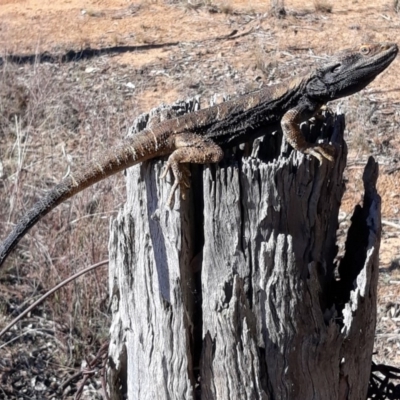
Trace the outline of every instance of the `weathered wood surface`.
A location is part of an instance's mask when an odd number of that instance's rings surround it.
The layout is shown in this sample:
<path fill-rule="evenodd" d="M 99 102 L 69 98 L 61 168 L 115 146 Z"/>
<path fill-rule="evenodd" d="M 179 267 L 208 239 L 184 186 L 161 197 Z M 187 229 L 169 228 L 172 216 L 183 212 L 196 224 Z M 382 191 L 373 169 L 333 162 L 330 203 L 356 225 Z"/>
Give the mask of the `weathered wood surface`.
<path fill-rule="evenodd" d="M 319 167 L 317 161 L 293 152 L 287 158 L 288 150 L 282 145 L 283 156 L 267 163 L 253 157 L 245 158 L 240 150 L 229 156 L 222 166 L 196 167 L 192 169 L 192 189 L 187 192 L 187 200 L 182 202 L 177 194 L 174 208 L 170 210 L 164 207 L 171 184 L 159 180 L 162 169 L 162 161 L 147 163 L 130 169 L 127 174 L 128 196 L 124 209 L 113 223 L 110 241 L 110 290 L 113 319 L 111 331 L 109 383 L 112 399 L 122 398 L 124 392 L 129 399 L 328 399 L 366 399 L 376 315 L 376 293 L 380 231 L 380 199 L 376 192 L 377 166 L 371 160 L 367 173 L 364 205 L 356 210 L 348 240 L 348 249 L 339 269 L 342 280 L 335 278 L 336 235 L 340 202 L 344 187 L 342 177 L 346 156 L 343 140 L 344 118 L 339 116 L 329 122 L 336 127 L 326 129 L 339 150 L 336 165 L 325 164 Z M 274 156 L 272 149 L 279 153 L 279 137 L 275 135 L 256 145 L 262 157 L 267 149 L 267 159 Z M 194 102 L 188 108 L 198 107 Z"/>

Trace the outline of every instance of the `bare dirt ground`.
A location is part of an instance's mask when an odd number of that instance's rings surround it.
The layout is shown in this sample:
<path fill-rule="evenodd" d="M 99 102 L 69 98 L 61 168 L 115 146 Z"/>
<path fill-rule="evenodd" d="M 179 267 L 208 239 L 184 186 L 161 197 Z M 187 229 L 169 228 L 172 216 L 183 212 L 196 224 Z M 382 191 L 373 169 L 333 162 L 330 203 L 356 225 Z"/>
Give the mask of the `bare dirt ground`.
<path fill-rule="evenodd" d="M 285 2 L 286 17 L 277 19 L 272 13 L 270 3 L 241 0 L 214 2 L 177 1 L 165 2 L 106 0 L 0 0 L 0 51 L 1 55 L 21 55 L 20 63 L 5 61 L 0 72 L 0 237 L 4 238 L 14 222 L 39 197 L 73 168 L 124 137 L 135 116 L 157 105 L 200 94 L 207 99 L 215 93 L 240 94 L 303 72 L 326 55 L 364 42 L 381 41 L 400 42 L 400 13 L 395 0 L 365 1 L 294 0 Z M 109 319 L 106 269 L 102 268 L 69 285 L 29 315 L 0 345 L 0 398 L 72 398 L 82 380 L 79 372 L 85 365 L 85 357 L 90 361 L 107 339 Z M 340 102 L 346 114 L 349 151 L 347 174 L 347 190 L 343 199 L 341 232 L 347 227 L 353 207 L 361 200 L 363 167 L 370 154 L 380 162 L 381 173 L 379 183 L 384 221 L 395 225 L 384 225 L 379 290 L 379 319 L 376 335 L 376 362 L 400 366 L 400 275 L 399 262 L 400 164 L 400 147 L 398 136 L 400 121 L 400 84 L 398 78 L 400 58 L 364 91 Z M 29 233 L 7 263 L 7 272 L 0 277 L 0 327 L 4 326 L 31 302 L 66 277 L 107 257 L 109 218 L 115 216 L 125 199 L 123 173 L 98 184 L 60 206 Z M 60 58 L 71 51 L 89 50 L 109 49 L 104 53 L 87 52 L 88 57 L 78 60 L 42 62 L 34 56 L 46 53 Z M 99 380 L 95 375 L 85 387 L 85 398 L 101 398 Z"/>

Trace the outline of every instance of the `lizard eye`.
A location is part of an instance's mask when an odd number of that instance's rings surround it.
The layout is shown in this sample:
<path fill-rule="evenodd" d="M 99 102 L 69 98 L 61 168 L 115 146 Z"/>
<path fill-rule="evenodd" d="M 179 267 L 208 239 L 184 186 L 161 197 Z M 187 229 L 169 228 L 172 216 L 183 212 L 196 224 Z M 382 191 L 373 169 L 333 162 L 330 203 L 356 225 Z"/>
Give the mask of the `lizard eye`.
<path fill-rule="evenodd" d="M 360 48 L 360 53 L 364 55 L 365 55 L 369 54 L 370 50 L 370 47 L 366 45 L 362 46 Z"/>
<path fill-rule="evenodd" d="M 334 66 L 331 68 L 331 73 L 335 73 L 339 71 L 341 67 L 341 64 L 338 64 Z"/>

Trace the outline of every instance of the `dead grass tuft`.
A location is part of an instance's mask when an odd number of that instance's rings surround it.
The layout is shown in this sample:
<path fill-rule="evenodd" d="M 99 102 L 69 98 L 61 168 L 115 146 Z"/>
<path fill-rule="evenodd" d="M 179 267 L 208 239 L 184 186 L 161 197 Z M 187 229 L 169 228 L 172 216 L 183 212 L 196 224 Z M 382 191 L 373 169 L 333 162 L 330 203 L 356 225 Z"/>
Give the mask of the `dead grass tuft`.
<path fill-rule="evenodd" d="M 273 53 L 268 54 L 259 46 L 254 52 L 254 56 L 255 60 L 256 68 L 262 72 L 265 78 L 265 82 L 274 82 L 276 78 L 276 75 L 278 63 Z"/>
<path fill-rule="evenodd" d="M 234 12 L 234 10 L 233 5 L 227 2 L 223 2 L 223 3 L 219 5 L 220 12 L 221 12 L 225 14 L 233 14 Z"/>
<path fill-rule="evenodd" d="M 314 7 L 316 12 L 327 13 L 331 13 L 333 8 L 333 7 L 332 3 L 328 0 L 314 0 Z"/>
<path fill-rule="evenodd" d="M 132 100 L 121 77 L 108 71 L 107 60 L 96 60 L 89 63 L 18 65 L 7 63 L 2 66 L 0 72 L 0 161 L 2 173 L 0 177 L 0 236 L 3 241 L 13 225 L 39 198 L 72 170 L 81 168 L 85 161 L 119 141 L 126 132 L 133 117 Z M 125 185 L 121 174 L 100 183 L 62 204 L 37 224 L 22 240 L 8 260 L 1 280 L 11 291 L 3 291 L 0 295 L 0 308 L 9 304 L 14 293 L 25 291 L 24 301 L 51 288 L 70 275 L 107 257 L 109 221 L 125 198 Z M 107 335 L 109 323 L 107 310 L 108 292 L 107 274 L 103 270 L 92 273 L 63 288 L 51 299 L 46 302 L 42 311 L 36 312 L 57 322 L 54 333 L 58 341 L 73 350 L 67 352 L 68 365 L 75 366 L 80 365 L 83 355 L 95 351 Z"/>
<path fill-rule="evenodd" d="M 212 0 L 180 0 L 179 2 L 182 6 L 188 10 L 194 10 L 194 11 L 198 10 L 202 8 L 206 8 L 212 6 L 213 4 Z"/>
<path fill-rule="evenodd" d="M 86 11 L 85 9 L 83 13 L 91 17 L 97 18 L 101 18 L 105 16 L 106 15 L 105 12 L 100 11 L 91 9 L 87 9 Z"/>
<path fill-rule="evenodd" d="M 287 13 L 286 12 L 285 6 L 284 4 L 284 0 L 271 0 L 270 4 L 271 10 L 272 15 L 280 19 L 285 17 Z"/>

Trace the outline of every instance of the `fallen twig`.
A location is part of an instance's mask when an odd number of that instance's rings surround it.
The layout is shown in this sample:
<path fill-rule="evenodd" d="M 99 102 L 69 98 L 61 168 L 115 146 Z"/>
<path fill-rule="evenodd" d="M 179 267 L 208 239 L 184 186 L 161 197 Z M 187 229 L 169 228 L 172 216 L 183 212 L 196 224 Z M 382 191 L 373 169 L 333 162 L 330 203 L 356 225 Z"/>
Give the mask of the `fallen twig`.
<path fill-rule="evenodd" d="M 36 307 L 40 304 L 48 297 L 59 289 L 77 278 L 82 275 L 92 270 L 104 265 L 108 263 L 108 259 L 102 261 L 87 268 L 77 273 L 63 281 L 52 289 L 46 293 L 35 302 L 19 315 L 8 325 L 0 332 L 0 338 L 12 327 L 20 320 Z"/>

